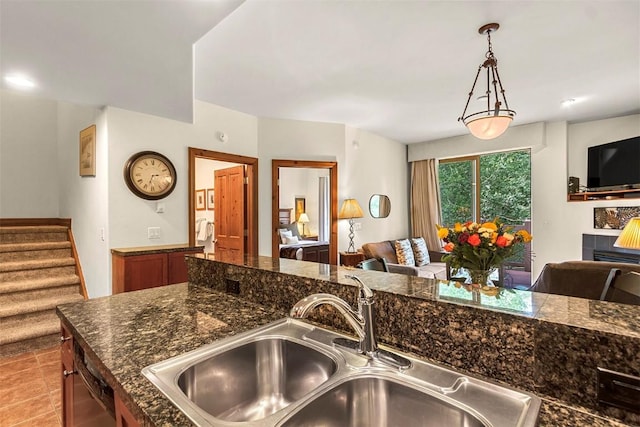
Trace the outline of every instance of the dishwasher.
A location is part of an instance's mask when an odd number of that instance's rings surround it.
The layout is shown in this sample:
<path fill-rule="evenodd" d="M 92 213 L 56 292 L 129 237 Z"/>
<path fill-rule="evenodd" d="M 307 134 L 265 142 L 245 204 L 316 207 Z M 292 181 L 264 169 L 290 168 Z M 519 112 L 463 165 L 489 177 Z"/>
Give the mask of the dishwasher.
<path fill-rule="evenodd" d="M 75 371 L 73 377 L 73 425 L 77 427 L 116 427 L 115 415 L 114 394 L 112 389 L 106 382 L 95 367 L 85 355 L 83 349 L 76 343 L 74 343 L 74 361 Z"/>

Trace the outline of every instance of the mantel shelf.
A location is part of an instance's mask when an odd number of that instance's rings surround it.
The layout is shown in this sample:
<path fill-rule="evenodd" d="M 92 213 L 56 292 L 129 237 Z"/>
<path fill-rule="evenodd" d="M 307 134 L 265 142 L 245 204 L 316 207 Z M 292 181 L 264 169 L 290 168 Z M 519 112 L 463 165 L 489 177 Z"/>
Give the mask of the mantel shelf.
<path fill-rule="evenodd" d="M 640 198 L 640 189 L 627 189 L 623 190 L 618 190 L 594 192 L 587 192 L 571 193 L 567 195 L 567 199 L 569 202 L 580 201 L 587 201 L 610 200 L 630 198 Z"/>

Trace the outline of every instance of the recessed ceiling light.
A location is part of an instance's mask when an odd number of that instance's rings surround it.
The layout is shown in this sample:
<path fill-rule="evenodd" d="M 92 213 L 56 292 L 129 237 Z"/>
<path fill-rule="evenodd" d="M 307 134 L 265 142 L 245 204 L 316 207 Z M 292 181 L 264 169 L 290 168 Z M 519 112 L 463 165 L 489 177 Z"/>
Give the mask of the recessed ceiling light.
<path fill-rule="evenodd" d="M 5 75 L 5 81 L 10 85 L 17 88 L 24 89 L 31 89 L 35 87 L 35 82 L 30 78 L 24 75 L 18 74 Z"/>
<path fill-rule="evenodd" d="M 576 103 L 576 99 L 572 98 L 569 98 L 562 101 L 561 100 L 561 105 L 565 107 L 571 106 L 572 105 Z"/>

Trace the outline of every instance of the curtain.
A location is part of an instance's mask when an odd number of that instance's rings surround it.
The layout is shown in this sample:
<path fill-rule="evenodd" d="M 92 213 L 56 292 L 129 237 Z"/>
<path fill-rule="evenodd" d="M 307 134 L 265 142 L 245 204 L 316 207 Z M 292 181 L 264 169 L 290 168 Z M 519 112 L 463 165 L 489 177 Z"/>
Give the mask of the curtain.
<path fill-rule="evenodd" d="M 442 251 L 442 244 L 437 235 L 436 224 L 440 224 L 441 220 L 440 210 L 441 211 L 440 195 L 437 174 L 437 163 L 435 159 L 428 159 L 426 160 L 412 162 L 411 171 L 411 223 L 412 235 L 416 237 L 424 237 L 429 250 L 436 251 Z"/>
<path fill-rule="evenodd" d="M 329 241 L 330 219 L 330 200 L 329 177 L 319 177 L 319 210 L 318 233 L 318 241 L 323 242 Z"/>

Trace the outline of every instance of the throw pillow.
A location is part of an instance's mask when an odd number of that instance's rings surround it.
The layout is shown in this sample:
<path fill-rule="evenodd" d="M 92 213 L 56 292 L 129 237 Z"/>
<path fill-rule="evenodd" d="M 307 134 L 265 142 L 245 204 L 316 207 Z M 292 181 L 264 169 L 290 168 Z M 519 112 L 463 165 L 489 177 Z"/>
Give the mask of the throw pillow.
<path fill-rule="evenodd" d="M 411 244 L 415 260 L 415 266 L 421 266 L 428 265 L 430 262 L 430 258 L 427 246 L 424 238 L 420 237 L 411 239 Z"/>
<path fill-rule="evenodd" d="M 413 253 L 410 241 L 407 239 L 403 239 L 401 240 L 396 240 L 395 243 L 396 254 L 398 259 L 398 263 L 402 265 L 407 265 L 414 266 L 415 262 Z"/>
<path fill-rule="evenodd" d="M 295 244 L 299 243 L 299 240 L 297 236 L 286 236 L 285 239 L 285 244 Z"/>
<path fill-rule="evenodd" d="M 288 237 L 292 237 L 292 233 L 290 230 L 280 229 L 279 232 L 282 244 L 286 244 L 286 238 Z"/>

